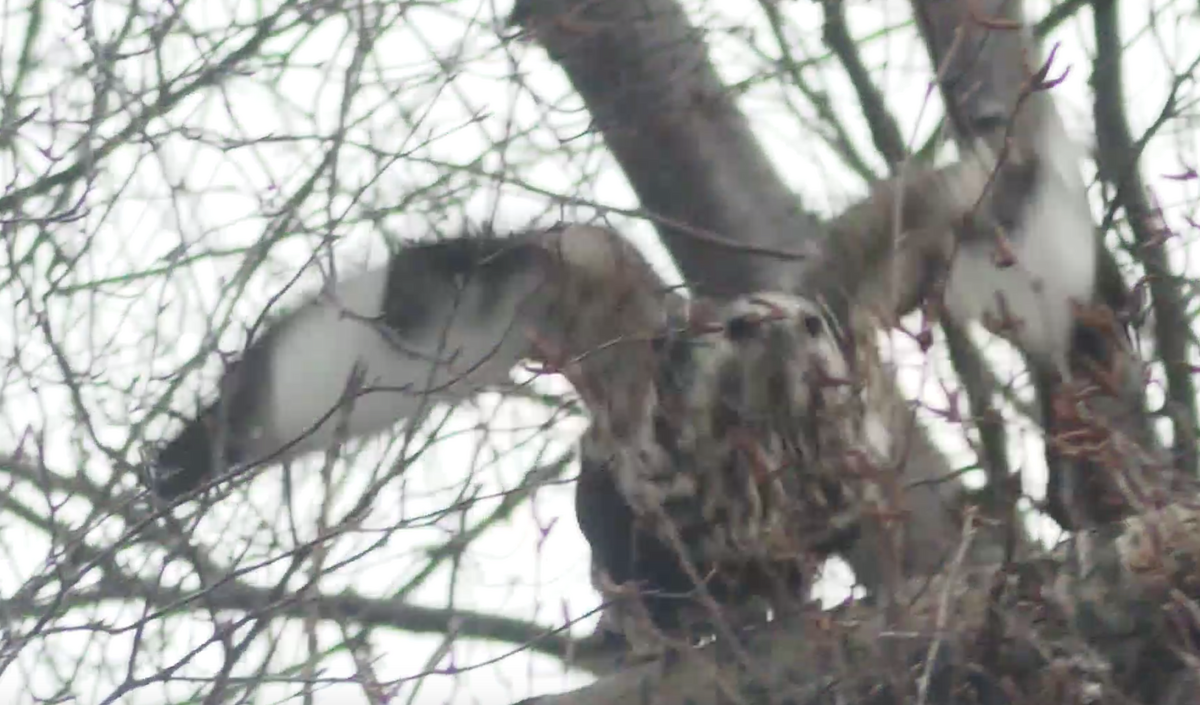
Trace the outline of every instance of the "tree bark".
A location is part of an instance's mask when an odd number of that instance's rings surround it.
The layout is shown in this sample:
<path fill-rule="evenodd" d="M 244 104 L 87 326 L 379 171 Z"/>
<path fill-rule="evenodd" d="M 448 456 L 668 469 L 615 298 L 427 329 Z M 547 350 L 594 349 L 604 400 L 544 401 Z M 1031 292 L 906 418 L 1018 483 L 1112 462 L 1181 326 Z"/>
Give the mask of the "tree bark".
<path fill-rule="evenodd" d="M 510 21 L 524 28 L 562 68 L 590 111 L 593 123 L 638 195 L 642 209 L 651 220 L 694 291 L 721 298 L 756 290 L 779 290 L 793 263 L 782 256 L 752 251 L 761 247 L 812 255 L 811 245 L 819 241 L 820 225 L 784 185 L 713 68 L 700 32 L 692 26 L 674 0 L 517 0 Z"/>

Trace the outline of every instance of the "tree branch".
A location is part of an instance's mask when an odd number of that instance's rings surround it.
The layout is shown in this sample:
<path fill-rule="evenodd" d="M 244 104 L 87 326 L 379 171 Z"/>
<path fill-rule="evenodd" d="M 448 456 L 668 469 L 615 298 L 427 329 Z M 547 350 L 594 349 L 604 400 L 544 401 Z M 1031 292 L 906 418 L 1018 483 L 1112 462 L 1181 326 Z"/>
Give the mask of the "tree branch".
<path fill-rule="evenodd" d="M 1145 266 L 1154 314 L 1154 338 L 1165 369 L 1169 415 L 1174 425 L 1174 460 L 1182 470 L 1193 475 L 1197 472 L 1200 453 L 1197 437 L 1198 418 L 1196 392 L 1188 350 L 1191 330 L 1186 297 L 1162 247 L 1166 226 L 1158 209 L 1151 205 L 1138 165 L 1142 147 L 1133 139 L 1125 112 L 1125 95 L 1121 76 L 1122 48 L 1116 3 L 1111 0 L 1092 0 L 1097 55 L 1093 77 L 1095 88 L 1094 108 L 1097 136 L 1097 152 L 1101 178 L 1115 186 L 1114 206 L 1124 208 L 1137 248 L 1134 256 Z"/>
<path fill-rule="evenodd" d="M 593 638 L 573 639 L 564 633 L 566 627 L 548 628 L 524 620 L 464 610 L 453 610 L 412 605 L 399 600 L 372 598 L 348 592 L 335 595 L 304 591 L 276 598 L 274 589 L 257 587 L 233 580 L 222 582 L 204 591 L 204 595 L 191 591 L 161 586 L 124 574 L 107 574 L 97 587 L 67 592 L 62 599 L 53 604 L 21 598 L 0 600 L 0 613 L 11 619 L 41 617 L 51 606 L 57 612 L 82 608 L 110 601 L 141 600 L 155 610 L 143 619 L 154 619 L 165 611 L 175 612 L 201 606 L 205 609 L 229 610 L 246 615 L 258 614 L 281 618 L 305 619 L 314 617 L 338 623 L 352 623 L 367 627 L 381 627 L 422 634 L 452 634 L 457 637 L 492 640 L 514 645 L 514 651 L 528 650 L 571 661 L 573 656 L 585 660 L 602 649 Z M 93 548 L 77 554 L 81 557 L 93 555 Z"/>
<path fill-rule="evenodd" d="M 760 289 L 778 289 L 787 279 L 787 261 L 718 247 L 690 235 L 689 229 L 701 230 L 732 242 L 794 250 L 819 238 L 820 226 L 783 184 L 711 64 L 700 32 L 692 26 L 674 0 L 605 1 L 569 0 L 517 0 L 510 22 L 525 28 L 565 71 L 593 117 L 593 122 L 638 195 L 644 209 L 654 217 L 661 237 L 695 291 L 714 296 L 729 296 Z"/>
<path fill-rule="evenodd" d="M 30 509 L 11 496 L 2 502 L 4 510 L 51 536 L 70 541 L 59 548 L 72 562 L 65 570 L 48 572 L 0 602 L 0 613 L 9 618 L 50 618 L 68 611 L 109 601 L 141 600 L 149 608 L 141 620 L 150 621 L 165 613 L 186 610 L 228 611 L 300 619 L 311 618 L 419 633 L 451 634 L 461 637 L 493 640 L 563 659 L 579 668 L 605 670 L 609 668 L 609 652 L 596 638 L 573 639 L 561 628 L 546 628 L 524 620 L 468 611 L 423 607 L 407 603 L 404 599 L 368 597 L 349 592 L 333 595 L 302 589 L 278 596 L 276 588 L 251 586 L 236 577 L 243 571 L 215 564 L 207 554 L 194 548 L 185 537 L 152 520 L 153 515 L 130 495 L 111 496 L 82 474 L 71 477 L 36 468 L 18 457 L 0 457 L 0 469 L 15 479 L 34 484 L 49 493 L 83 497 L 95 508 L 107 510 L 131 527 L 123 537 L 101 548 L 84 539 L 86 534 Z M 183 554 L 206 583 L 197 591 L 160 585 L 154 578 L 137 575 L 116 558 L 116 548 L 141 540 L 173 554 Z M 95 567 L 104 575 L 95 588 L 76 590 L 73 586 Z M 62 588 L 58 596 L 50 601 L 34 598 L 56 582 Z M 542 469 L 542 475 L 561 469 L 561 462 Z"/>
<path fill-rule="evenodd" d="M 823 0 L 825 18 L 823 33 L 825 42 L 839 59 L 850 78 L 876 147 L 896 173 L 910 156 L 908 146 L 894 117 L 888 109 L 884 95 L 875 84 L 862 60 L 858 46 L 850 35 L 846 22 L 844 3 L 839 0 Z M 978 348 L 960 327 L 946 320 L 943 324 L 951 363 L 962 384 L 970 406 L 972 417 L 980 433 L 981 459 L 990 479 L 1001 480 L 1010 474 L 1007 459 L 1007 436 L 1002 419 L 992 403 L 993 380 L 986 372 L 986 364 Z"/>

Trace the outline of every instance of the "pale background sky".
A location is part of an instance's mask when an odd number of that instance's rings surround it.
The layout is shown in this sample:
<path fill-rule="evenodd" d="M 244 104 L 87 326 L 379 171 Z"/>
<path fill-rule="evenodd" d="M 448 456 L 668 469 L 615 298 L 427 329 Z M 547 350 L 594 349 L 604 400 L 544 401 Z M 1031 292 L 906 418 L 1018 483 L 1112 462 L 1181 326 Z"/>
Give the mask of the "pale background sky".
<path fill-rule="evenodd" d="M 162 378 L 201 348 L 209 310 L 234 317 L 220 348 L 230 352 L 278 286 L 316 253 L 327 271 L 330 252 L 318 223 L 362 215 L 364 204 L 386 209 L 436 182 L 448 164 L 511 177 L 505 185 L 476 188 L 465 206 L 432 223 L 426 211 L 389 213 L 383 227 L 392 238 L 453 234 L 464 220 L 495 219 L 502 228 L 557 218 L 551 197 L 585 173 L 599 174 L 578 197 L 617 208 L 636 208 L 637 202 L 611 158 L 598 151 L 571 157 L 558 144 L 584 131 L 587 115 L 547 112 L 545 101 L 580 105 L 560 71 L 535 46 L 502 42 L 488 24 L 507 15 L 508 3 L 469 1 L 412 6 L 372 50 L 353 110 L 337 175 L 343 191 L 365 190 L 363 202 L 314 194 L 300 210 L 310 228 L 276 245 L 236 302 L 220 294 L 245 260 L 244 248 L 279 225 L 268 215 L 299 188 L 326 150 L 312 140 L 266 140 L 255 146 L 232 145 L 270 136 L 330 134 L 339 123 L 343 71 L 354 51 L 354 37 L 341 21 L 327 21 L 302 42 L 295 31 L 268 42 L 267 53 L 299 44 L 285 73 L 269 67 L 188 99 L 149 128 L 155 147 L 123 147 L 105 159 L 92 185 L 87 216 L 55 228 L 56 242 L 69 253 L 88 248 L 65 282 L 77 289 L 39 303 L 74 367 L 95 365 L 96 383 L 82 391 L 99 441 L 119 448 L 167 385 Z M 369 556 L 323 579 L 322 590 L 388 595 L 410 580 L 424 562 L 423 549 L 440 545 L 462 524 L 463 514 L 438 514 L 459 496 L 467 469 L 482 496 L 516 484 L 540 453 L 546 461 L 564 451 L 583 423 L 568 419 L 550 435 L 538 430 L 548 415 L 529 404 L 484 402 L 453 420 L 460 433 L 437 444 L 379 498 L 364 530 L 336 541 L 330 560 L 350 555 L 407 521 Z M 592 610 L 598 601 L 588 584 L 588 551 L 573 521 L 570 484 L 545 486 L 511 521 L 474 542 L 455 575 L 443 568 L 411 594 L 410 601 L 534 619 L 549 627 Z M 57 471 L 81 466 L 92 478 L 108 478 L 112 464 L 83 442 L 69 392 L 52 366 L 24 295 L 39 300 L 47 285 L 30 274 L 46 271 L 50 254 L 43 247 L 0 295 L 1 310 L 14 312 L 0 324 L 0 349 L 8 357 L 0 453 L 33 452 L 29 430 L 45 432 L 46 463 Z M 450 656 L 429 664 L 441 638 L 375 632 L 376 673 L 390 681 L 435 669 L 459 673 L 426 677 L 415 702 L 497 705 L 586 683 L 553 660 L 521 653 L 494 662 L 515 647 L 459 640 Z M 788 101 L 810 116 L 807 103 L 767 82 L 750 88 L 740 101 L 779 171 L 810 209 L 829 215 L 865 190 L 809 132 Z M 32 72 L 26 94 L 47 96 L 36 105 L 48 113 L 79 118 L 90 113 L 94 91 L 67 71 L 88 57 L 89 34 L 109 38 L 125 20 L 119 5 L 96 5 L 91 17 L 65 1 L 45 5 L 40 66 Z M 1162 109 L 1175 67 L 1191 62 L 1200 38 L 1196 18 L 1148 27 L 1149 7 L 1122 2 L 1124 39 L 1139 38 L 1126 57 L 1126 87 L 1134 133 L 1139 136 Z M 80 703 L 100 702 L 122 678 L 134 635 L 129 630 L 91 638 L 66 630 L 0 675 L 0 697 L 16 703 L 52 695 L 51 674 L 77 662 L 114 664 L 95 684 L 81 677 L 74 693 Z M 921 111 L 930 70 L 912 27 L 868 44 L 863 56 L 905 131 L 923 142 L 941 111 L 936 101 Z M 270 554 L 270 527 L 281 526 L 278 477 L 265 476 L 209 513 L 196 537 L 226 559 L 251 546 L 245 563 Z M 1182 118 L 1149 144 L 1142 167 L 1178 233 L 1187 233 L 1197 182 L 1164 179 L 1196 163 L 1196 131 Z M 1072 135 L 1089 146 L 1091 22 L 1086 9 L 1056 32 L 1058 66 L 1072 69 L 1056 96 Z M 0 577 L 5 596 L 45 566 L 46 539 L 0 512 L 0 548 L 10 569 Z M 896 338 L 905 385 L 935 407 L 945 407 L 943 352 L 922 359 Z M 338 272 L 380 260 L 384 250 L 380 229 L 366 219 L 336 227 Z M 279 3 L 215 2 L 189 3 L 182 13 L 194 30 L 226 26 L 234 16 L 247 23 Z M 697 25 L 767 28 L 755 1 L 688 2 Z M 170 661 L 209 637 L 213 625 L 202 615 L 168 620 L 169 629 L 144 636 Z M 900 0 L 863 0 L 850 6 L 851 31 L 858 38 L 909 20 L 908 4 Z M 710 45 L 715 64 L 730 85 L 763 70 L 764 59 L 719 32 Z M 782 3 L 802 31 L 793 50 L 800 57 L 822 53 L 817 3 Z M 9 3 L 1 15 L 0 74 L 11 82 L 26 17 Z M 1030 430 L 1011 433 L 1016 465 L 1031 469 L 1029 491 L 1040 495 L 1041 443 Z M 670 278 L 677 277 L 646 223 L 612 219 Z M 47 156 L 27 148 L 18 169 L 8 153 L 0 154 L 0 179 L 26 184 L 46 167 Z M 167 76 L 191 66 L 202 47 L 180 36 L 168 40 L 160 54 Z M 185 413 L 211 385 L 220 363 L 213 355 L 171 403 Z M 149 56 L 121 61 L 117 81 L 129 90 L 156 82 L 157 69 Z M 313 506 L 294 509 L 297 536 L 313 536 L 320 497 L 314 472 L 298 494 Z M 61 150 L 87 128 L 64 122 L 56 134 L 35 124 L 23 133 L 32 143 Z M 137 604 L 84 611 L 59 626 L 103 617 L 122 627 L 142 616 Z M 297 624 L 282 631 L 278 668 L 304 660 L 305 636 Z M 858 113 L 848 84 L 812 73 L 844 116 Z M 316 700 L 324 704 L 363 702 L 356 685 L 330 685 Z M 160 269 L 181 254 L 218 253 L 163 276 L 128 276 Z M 35 231 L 15 230 L 6 264 L 34 248 Z M 202 676 L 221 665 L 216 649 L 198 654 L 188 674 Z M 944 432 L 939 438 L 964 465 L 971 459 L 960 436 Z M 91 521 L 88 537 L 99 545 L 124 527 Z M 326 658 L 324 676 L 346 676 L 354 670 L 347 657 Z M 264 687 L 259 703 L 287 700 L 295 685 Z M 311 266 L 290 301 L 320 285 L 322 273 Z M 91 139 L 97 145 L 126 123 L 120 116 L 100 125 Z M 382 441 L 369 444 L 356 465 L 397 450 Z M 161 686 L 131 695 L 129 702 L 164 702 Z M 1186 238 L 1168 243 L 1176 260 L 1191 259 Z M 465 515 L 472 521 L 490 512 L 496 500 L 482 500 Z M 343 512 L 356 496 L 352 473 L 337 505 Z M 281 566 L 255 572 L 254 584 L 271 585 Z M 1027 2 L 1029 17 L 1041 17 L 1050 3 Z M 501 157 L 493 145 L 506 134 L 517 134 Z M 870 153 L 862 123 L 855 122 L 857 143 Z M 159 423 L 145 434 L 152 440 L 174 428 Z M 149 2 L 143 12 L 170 11 L 171 4 Z M 1005 345 L 991 340 L 988 351 L 1003 360 Z M 588 219 L 594 211 L 577 207 L 564 215 Z M 103 280 L 101 294 L 87 294 L 84 285 Z M 473 426 L 491 418 L 487 441 Z M 414 683 L 406 683 L 396 702 L 408 701 Z M 453 81 L 438 77 L 439 66 L 454 69 Z M 523 75 L 526 89 L 511 85 L 513 71 Z M 367 7 L 394 17 L 395 5 Z M 69 502 L 63 511 L 82 514 L 86 507 Z M 326 631 L 327 647 L 343 637 Z M 186 124 L 188 137 L 168 134 Z M 390 155 L 408 156 L 383 167 Z"/>

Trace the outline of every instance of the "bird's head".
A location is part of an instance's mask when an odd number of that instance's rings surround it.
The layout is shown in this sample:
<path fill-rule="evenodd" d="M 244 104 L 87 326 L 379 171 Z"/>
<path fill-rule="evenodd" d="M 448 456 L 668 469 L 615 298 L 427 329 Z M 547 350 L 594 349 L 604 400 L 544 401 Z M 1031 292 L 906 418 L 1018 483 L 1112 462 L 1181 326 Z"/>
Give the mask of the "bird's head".
<path fill-rule="evenodd" d="M 807 427 L 824 415 L 835 414 L 853 398 L 849 350 L 835 320 L 823 306 L 809 299 L 778 293 L 761 293 L 742 297 L 718 307 L 710 307 L 693 317 L 692 382 L 687 394 L 692 411 L 708 410 L 707 414 L 698 414 L 695 422 L 711 424 L 706 432 L 720 436 L 733 427 L 791 435 L 807 433 Z"/>

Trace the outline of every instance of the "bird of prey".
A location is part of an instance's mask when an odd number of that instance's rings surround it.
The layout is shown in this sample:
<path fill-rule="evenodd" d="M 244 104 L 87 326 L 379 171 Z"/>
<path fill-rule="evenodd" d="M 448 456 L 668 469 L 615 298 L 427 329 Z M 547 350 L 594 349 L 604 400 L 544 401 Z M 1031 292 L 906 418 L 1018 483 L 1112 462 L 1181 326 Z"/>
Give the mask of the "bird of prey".
<path fill-rule="evenodd" d="M 608 602 L 604 623 L 632 644 L 635 634 L 711 629 L 716 607 L 761 604 L 777 609 L 806 590 L 816 559 L 846 549 L 858 536 L 863 502 L 874 501 L 865 479 L 888 458 L 890 439 L 871 409 L 852 341 L 819 298 L 794 286 L 717 301 L 685 298 L 662 281 L 631 243 L 608 228 L 571 224 L 499 237 L 474 236 L 405 246 L 392 254 L 386 266 L 336 281 L 306 303 L 272 321 L 221 379 L 217 397 L 158 450 L 148 479 L 157 496 L 174 501 L 236 470 L 287 460 L 350 439 L 380 434 L 401 421 L 418 424 L 436 403 L 456 401 L 510 384 L 510 372 L 520 361 L 535 360 L 564 375 L 586 406 L 591 422 L 582 438 L 576 500 L 578 524 L 592 551 L 594 581 Z M 967 160 L 957 167 L 881 184 L 863 209 L 851 210 L 832 240 L 847 265 L 824 272 L 847 282 L 880 282 L 877 266 L 894 266 L 912 283 L 931 262 L 949 263 L 951 294 L 979 279 L 955 255 L 958 233 L 983 231 L 994 212 L 977 217 L 991 173 L 987 162 Z M 921 287 L 889 288 L 901 313 Z M 909 235 L 893 247 L 885 232 Z M 855 252 L 853 242 L 885 243 Z M 966 257 L 981 257 L 979 248 L 966 247 Z"/>
<path fill-rule="evenodd" d="M 629 614 L 645 615 L 656 630 L 677 630 L 705 596 L 720 604 L 800 589 L 811 555 L 831 550 L 853 527 L 831 531 L 832 519 L 849 505 L 844 483 L 838 480 L 859 457 L 861 407 L 837 324 L 819 304 L 801 297 L 768 292 L 719 303 L 687 300 L 665 285 L 635 248 L 613 230 L 585 225 L 569 225 L 501 237 L 466 237 L 403 247 L 381 268 L 349 277 L 268 324 L 221 380 L 218 397 L 158 450 L 149 480 L 163 499 L 175 500 L 237 469 L 286 460 L 352 438 L 380 434 L 400 421 L 419 422 L 432 405 L 511 384 L 510 372 L 519 361 L 533 359 L 565 375 L 586 405 L 592 422 L 582 438 L 576 509 L 580 528 L 591 547 L 597 585 Z"/>

